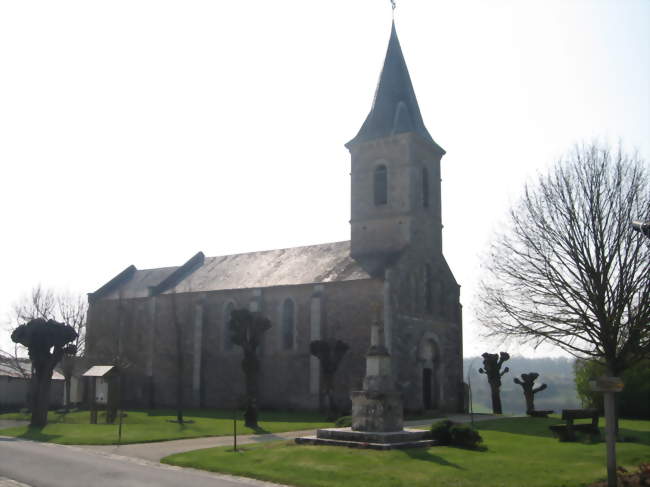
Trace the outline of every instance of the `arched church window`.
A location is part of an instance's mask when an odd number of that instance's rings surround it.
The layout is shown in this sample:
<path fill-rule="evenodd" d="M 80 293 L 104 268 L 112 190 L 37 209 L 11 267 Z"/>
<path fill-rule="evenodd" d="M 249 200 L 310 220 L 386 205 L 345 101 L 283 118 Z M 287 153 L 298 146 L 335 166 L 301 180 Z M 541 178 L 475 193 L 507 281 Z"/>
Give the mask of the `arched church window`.
<path fill-rule="evenodd" d="M 425 309 L 427 313 L 433 313 L 433 276 L 430 264 L 425 264 L 425 284 L 424 288 L 425 294 Z"/>
<path fill-rule="evenodd" d="M 378 206 L 387 204 L 387 192 L 388 188 L 387 179 L 387 169 L 385 165 L 380 165 L 375 169 L 374 174 L 374 203 Z"/>
<path fill-rule="evenodd" d="M 233 344 L 231 340 L 229 324 L 230 322 L 232 312 L 235 308 L 235 304 L 230 300 L 224 307 L 223 316 L 223 329 L 222 327 L 223 346 L 224 350 L 229 351 L 233 349 Z"/>
<path fill-rule="evenodd" d="M 422 184 L 422 204 L 424 208 L 429 208 L 429 179 L 427 167 L 423 167 L 421 172 Z"/>
<path fill-rule="evenodd" d="M 292 299 L 288 298 L 283 302 L 282 319 L 282 345 L 284 350 L 290 350 L 294 348 L 295 332 L 295 305 Z"/>

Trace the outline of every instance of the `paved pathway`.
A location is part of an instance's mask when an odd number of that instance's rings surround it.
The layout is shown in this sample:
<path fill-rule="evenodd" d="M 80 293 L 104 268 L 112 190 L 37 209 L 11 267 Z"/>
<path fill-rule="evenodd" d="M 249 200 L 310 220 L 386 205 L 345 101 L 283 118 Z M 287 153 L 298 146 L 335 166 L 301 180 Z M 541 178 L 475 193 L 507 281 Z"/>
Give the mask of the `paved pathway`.
<path fill-rule="evenodd" d="M 10 428 L 27 425 L 30 422 L 26 420 L 12 420 L 0 419 L 0 429 Z"/>
<path fill-rule="evenodd" d="M 165 465 L 144 460 L 84 449 L 77 446 L 58 445 L 49 443 L 42 443 L 0 436 L 0 487 L 177 487 L 181 486 L 204 487 L 274 487 L 278 485 L 251 479 Z"/>

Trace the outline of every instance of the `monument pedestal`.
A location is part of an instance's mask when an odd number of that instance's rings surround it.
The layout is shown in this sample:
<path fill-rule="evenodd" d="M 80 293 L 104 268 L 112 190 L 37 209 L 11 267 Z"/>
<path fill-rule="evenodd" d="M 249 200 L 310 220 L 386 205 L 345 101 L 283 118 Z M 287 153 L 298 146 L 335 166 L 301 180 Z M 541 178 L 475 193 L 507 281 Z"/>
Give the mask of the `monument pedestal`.
<path fill-rule="evenodd" d="M 384 450 L 401 448 L 427 447 L 436 444 L 428 430 L 403 429 L 403 405 L 400 393 L 394 390 L 391 371 L 390 356 L 380 339 L 379 326 L 373 325 L 371 337 L 371 346 L 366 357 L 366 376 L 363 383 L 363 390 L 351 392 L 352 408 L 352 428 L 329 428 L 317 430 L 316 436 L 296 438 L 296 443 L 301 444 L 343 446 Z"/>
<path fill-rule="evenodd" d="M 301 444 L 338 446 L 382 450 L 422 447 L 434 446 L 437 442 L 430 438 L 430 432 L 425 430 L 405 429 L 393 432 L 385 432 L 355 431 L 350 428 L 327 428 L 318 430 L 315 436 L 296 438 L 296 443 Z"/>
<path fill-rule="evenodd" d="M 396 392 L 385 392 L 365 391 L 354 391 L 351 393 L 352 407 L 352 429 L 356 431 L 365 432 L 398 432 L 403 430 L 403 407 L 400 393 Z"/>

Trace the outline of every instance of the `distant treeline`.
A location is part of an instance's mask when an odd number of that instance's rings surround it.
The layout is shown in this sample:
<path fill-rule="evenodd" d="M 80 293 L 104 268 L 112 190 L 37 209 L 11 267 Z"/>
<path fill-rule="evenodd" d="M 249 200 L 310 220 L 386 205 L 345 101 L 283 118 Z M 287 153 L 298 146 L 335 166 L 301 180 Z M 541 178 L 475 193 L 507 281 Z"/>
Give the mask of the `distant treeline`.
<path fill-rule="evenodd" d="M 536 386 L 546 383 L 548 388 L 535 395 L 535 409 L 551 409 L 558 412 L 562 409 L 582 407 L 576 391 L 574 368 L 574 359 L 566 358 L 543 358 L 531 359 L 514 355 L 504 365 L 510 368 L 510 372 L 502 377 L 501 399 L 504 413 L 509 414 L 524 414 L 526 409 L 522 388 L 513 382 L 514 377 L 519 377 L 523 373 L 538 372 L 539 376 L 536 382 Z M 479 374 L 478 369 L 482 367 L 482 357 L 469 357 L 464 359 L 464 381 L 468 382 L 468 373 L 471 386 L 472 398 L 474 412 L 491 412 L 490 389 L 485 375 Z"/>

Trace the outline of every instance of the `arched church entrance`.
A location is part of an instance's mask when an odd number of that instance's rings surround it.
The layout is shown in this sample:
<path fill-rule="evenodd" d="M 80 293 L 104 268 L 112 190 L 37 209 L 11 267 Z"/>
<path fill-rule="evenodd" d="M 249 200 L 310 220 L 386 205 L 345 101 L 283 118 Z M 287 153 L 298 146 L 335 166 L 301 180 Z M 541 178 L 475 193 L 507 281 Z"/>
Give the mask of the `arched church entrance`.
<path fill-rule="evenodd" d="M 421 386 L 422 408 L 426 410 L 434 410 L 440 408 L 440 390 L 441 386 L 440 375 L 440 366 L 439 349 L 435 340 L 431 337 L 424 337 L 420 345 L 419 361 L 421 365 Z"/>

